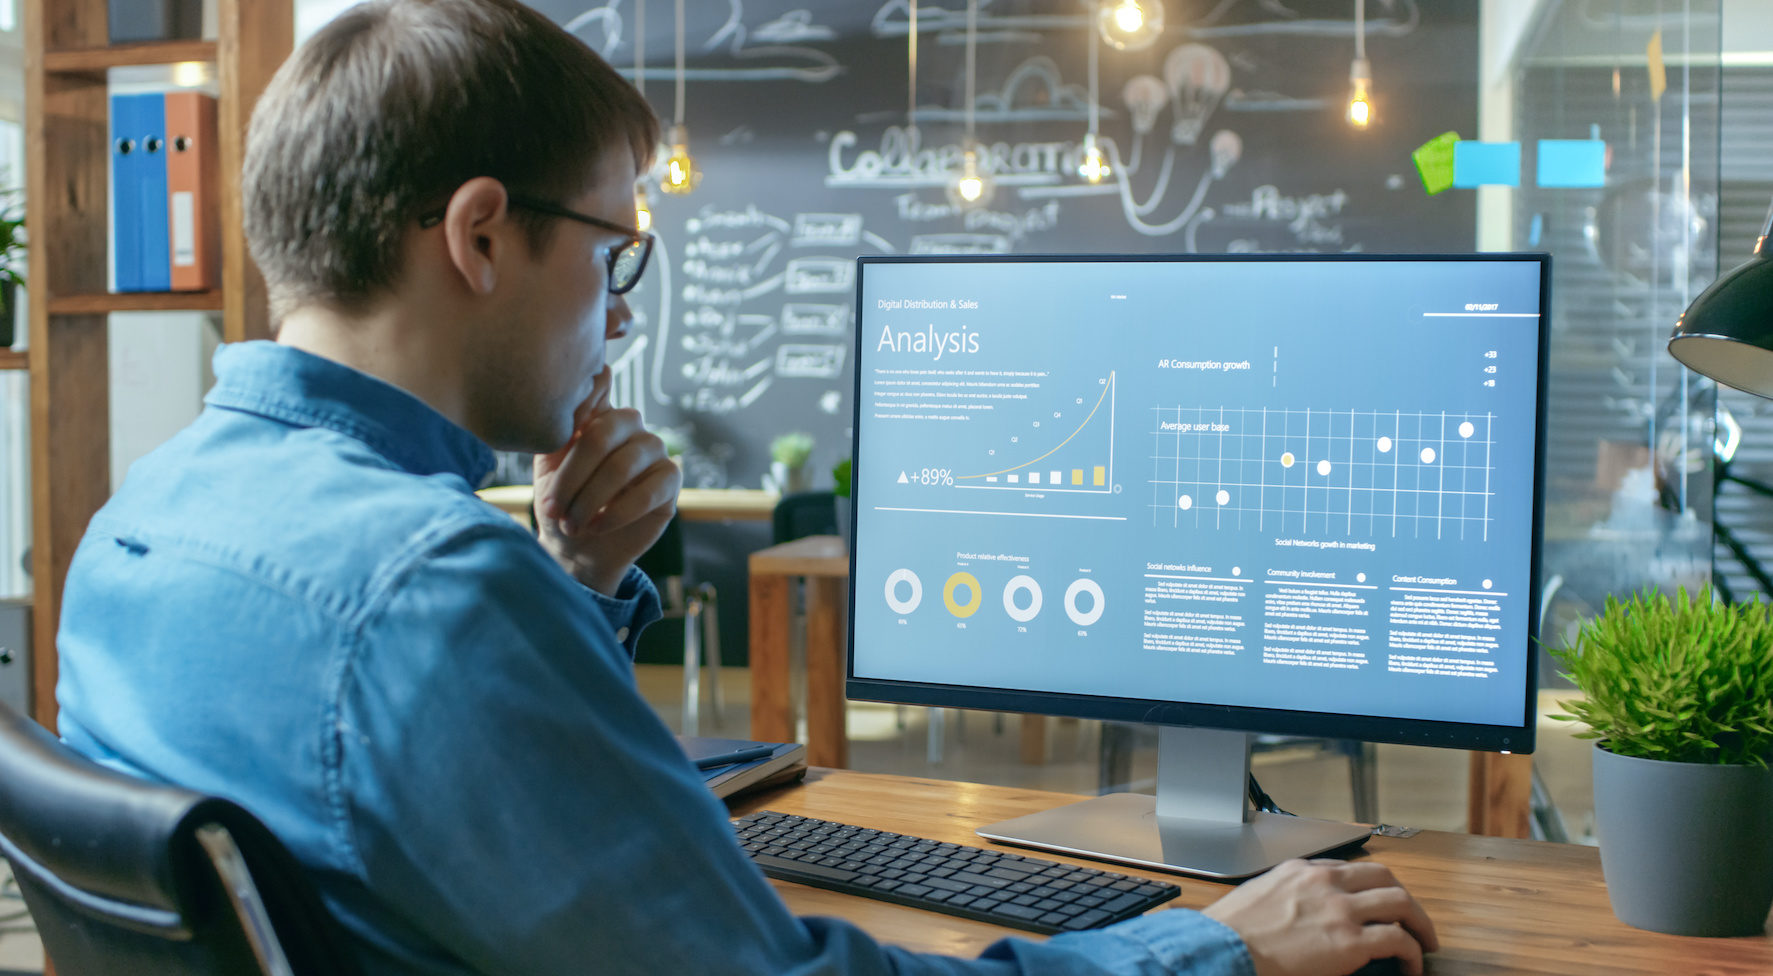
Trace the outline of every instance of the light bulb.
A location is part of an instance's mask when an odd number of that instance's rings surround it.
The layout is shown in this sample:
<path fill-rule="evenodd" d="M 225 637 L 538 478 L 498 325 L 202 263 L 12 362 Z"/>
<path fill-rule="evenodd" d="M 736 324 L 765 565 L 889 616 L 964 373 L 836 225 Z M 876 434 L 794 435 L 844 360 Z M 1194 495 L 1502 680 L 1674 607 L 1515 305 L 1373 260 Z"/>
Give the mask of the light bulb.
<path fill-rule="evenodd" d="M 636 216 L 636 228 L 643 232 L 651 231 L 652 217 L 647 193 L 643 187 L 637 187 L 635 200 Z"/>
<path fill-rule="evenodd" d="M 1097 27 L 1104 42 L 1117 50 L 1139 50 L 1155 42 L 1163 30 L 1164 10 L 1161 0 L 1119 0 L 1098 6 Z"/>
<path fill-rule="evenodd" d="M 1365 128 L 1371 122 L 1371 104 L 1367 94 L 1364 90 L 1357 88 L 1350 99 L 1347 111 L 1347 120 L 1353 125 L 1359 128 Z"/>
<path fill-rule="evenodd" d="M 958 206 L 969 207 L 979 206 L 989 202 L 994 192 L 993 182 L 979 168 L 977 151 L 973 148 L 969 148 L 965 151 L 961 176 L 949 186 L 951 202 Z"/>
<path fill-rule="evenodd" d="M 702 178 L 688 150 L 686 126 L 678 125 L 672 128 L 670 139 L 671 149 L 660 184 L 661 190 L 671 195 L 684 195 L 693 191 Z"/>
<path fill-rule="evenodd" d="M 1124 32 L 1131 33 L 1138 31 L 1144 22 L 1144 15 L 1143 11 L 1136 2 L 1124 2 L 1115 8 L 1114 15 L 1117 27 Z"/>
<path fill-rule="evenodd" d="M 1090 183 L 1100 183 L 1112 173 L 1105 156 L 1097 141 L 1095 133 L 1088 133 L 1085 138 L 1082 159 L 1077 170 L 1078 174 Z"/>
<path fill-rule="evenodd" d="M 1371 74 L 1369 62 L 1363 58 L 1357 58 L 1352 62 L 1350 72 L 1351 91 L 1346 113 L 1346 120 L 1356 128 L 1364 129 L 1370 124 L 1372 117 L 1372 107 L 1370 95 Z"/>

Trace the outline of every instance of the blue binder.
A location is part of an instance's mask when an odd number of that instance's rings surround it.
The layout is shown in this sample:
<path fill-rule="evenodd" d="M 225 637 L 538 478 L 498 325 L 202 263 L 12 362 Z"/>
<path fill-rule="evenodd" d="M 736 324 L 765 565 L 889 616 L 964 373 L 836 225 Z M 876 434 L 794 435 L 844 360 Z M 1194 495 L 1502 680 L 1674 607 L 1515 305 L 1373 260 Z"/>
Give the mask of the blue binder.
<path fill-rule="evenodd" d="M 170 260 L 164 103 L 162 93 L 111 96 L 112 176 L 112 231 L 116 292 L 164 291 L 170 289 Z"/>

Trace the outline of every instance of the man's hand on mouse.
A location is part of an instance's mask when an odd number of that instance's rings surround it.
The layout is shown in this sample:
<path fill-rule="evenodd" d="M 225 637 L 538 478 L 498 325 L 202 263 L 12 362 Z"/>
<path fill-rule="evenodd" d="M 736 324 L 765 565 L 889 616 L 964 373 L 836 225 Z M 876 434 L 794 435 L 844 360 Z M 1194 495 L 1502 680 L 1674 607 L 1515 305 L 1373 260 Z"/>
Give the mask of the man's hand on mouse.
<path fill-rule="evenodd" d="M 1397 957 L 1404 973 L 1419 976 L 1423 971 L 1423 953 L 1439 949 L 1438 937 L 1425 911 L 1381 863 L 1316 859 L 1286 861 L 1262 876 L 1246 882 L 1206 909 L 1203 913 L 1237 931 L 1249 949 L 1258 976 L 1344 976 L 1374 958 Z"/>

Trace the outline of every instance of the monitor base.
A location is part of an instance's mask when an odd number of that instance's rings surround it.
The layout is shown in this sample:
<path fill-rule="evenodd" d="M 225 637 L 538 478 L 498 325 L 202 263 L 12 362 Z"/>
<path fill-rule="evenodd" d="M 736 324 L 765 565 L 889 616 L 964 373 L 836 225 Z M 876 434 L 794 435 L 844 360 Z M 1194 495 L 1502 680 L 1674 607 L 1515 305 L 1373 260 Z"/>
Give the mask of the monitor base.
<path fill-rule="evenodd" d="M 1308 857 L 1366 841 L 1370 828 L 1358 825 L 1252 811 L 1247 823 L 1221 822 L 1158 816 L 1156 796 L 1120 792 L 981 827 L 976 833 L 993 841 L 1228 881 L 1254 876 L 1289 858 Z"/>

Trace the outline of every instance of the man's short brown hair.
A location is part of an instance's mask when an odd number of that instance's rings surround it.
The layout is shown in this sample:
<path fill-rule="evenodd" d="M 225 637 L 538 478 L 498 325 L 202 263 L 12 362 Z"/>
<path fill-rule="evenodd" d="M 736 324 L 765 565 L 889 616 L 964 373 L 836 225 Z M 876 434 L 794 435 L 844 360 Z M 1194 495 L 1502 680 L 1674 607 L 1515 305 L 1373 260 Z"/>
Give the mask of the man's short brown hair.
<path fill-rule="evenodd" d="M 639 170 L 649 162 L 659 134 L 658 119 L 632 86 L 578 39 L 516 0 L 373 0 L 348 10 L 307 40 L 276 73 L 253 113 L 243 171 L 244 221 L 250 252 L 267 279 L 274 323 L 302 304 L 320 304 L 353 311 L 396 282 L 402 238 L 422 212 L 442 206 L 460 185 L 476 176 L 496 178 L 513 191 L 562 201 L 586 192 L 597 162 L 607 150 L 632 150 Z M 545 246 L 548 224 L 521 210 L 513 218 L 526 221 L 532 246 Z"/>

